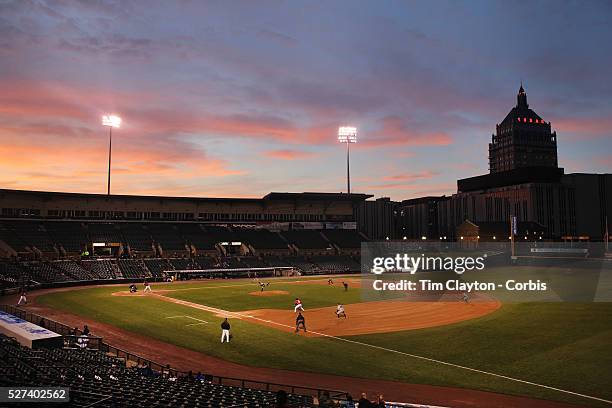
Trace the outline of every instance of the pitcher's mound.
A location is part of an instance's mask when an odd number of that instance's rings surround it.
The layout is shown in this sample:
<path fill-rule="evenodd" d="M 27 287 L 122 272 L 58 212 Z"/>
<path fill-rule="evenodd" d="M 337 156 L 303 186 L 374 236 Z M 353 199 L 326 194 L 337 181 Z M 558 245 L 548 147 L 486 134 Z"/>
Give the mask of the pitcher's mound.
<path fill-rule="evenodd" d="M 251 292 L 248 294 L 255 296 L 273 296 L 284 295 L 288 295 L 289 293 L 288 291 L 280 290 L 267 290 L 265 291 L 257 291 Z"/>

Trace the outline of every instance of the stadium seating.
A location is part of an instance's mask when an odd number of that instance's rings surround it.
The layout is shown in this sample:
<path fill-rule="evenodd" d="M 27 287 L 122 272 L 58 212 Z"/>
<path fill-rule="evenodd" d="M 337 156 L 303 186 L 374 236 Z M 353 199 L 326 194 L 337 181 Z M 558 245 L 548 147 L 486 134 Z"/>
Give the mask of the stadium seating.
<path fill-rule="evenodd" d="M 29 247 L 37 249 L 42 252 L 55 252 L 55 247 L 47 232 L 41 224 L 37 222 L 13 221 L 4 221 L 3 223 L 6 229 L 12 230 L 21 242 L 26 243 Z"/>
<path fill-rule="evenodd" d="M 157 223 L 150 223 L 148 228 L 155 241 L 159 244 L 163 251 L 185 251 L 185 239 L 180 234 L 177 228 L 173 224 Z"/>
<path fill-rule="evenodd" d="M 242 228 L 234 228 L 233 231 L 239 241 L 247 243 L 257 250 L 263 251 L 268 250 L 283 250 L 285 251 L 289 248 L 287 243 L 278 233 L 262 229 Z"/>
<path fill-rule="evenodd" d="M 168 261 L 167 259 L 144 259 L 144 263 L 154 277 L 160 277 L 164 275 L 164 271 L 172 270 L 175 268 Z"/>
<path fill-rule="evenodd" d="M 121 272 L 117 264 L 116 264 L 110 260 L 93 260 L 91 261 L 84 261 L 80 264 L 84 267 L 83 268 L 89 271 L 92 275 L 102 279 L 113 279 L 117 278 L 122 277 Z"/>
<path fill-rule="evenodd" d="M 8 245 L 17 253 L 23 253 L 30 252 L 26 243 L 22 239 L 18 237 L 14 230 L 13 230 L 3 222 L 0 225 L 0 240 L 4 241 Z"/>
<path fill-rule="evenodd" d="M 127 223 L 121 225 L 121 231 L 125 240 L 125 243 L 130 247 L 130 251 L 143 252 L 153 252 L 153 241 L 148 230 L 145 230 L 143 225 L 139 223 Z"/>
<path fill-rule="evenodd" d="M 330 256 L 324 255 L 322 256 L 312 256 L 310 259 L 313 263 L 317 265 L 320 272 L 323 273 L 340 273 L 353 272 L 360 271 L 360 264 L 349 256 Z"/>
<path fill-rule="evenodd" d="M 152 276 L 151 272 L 149 271 L 142 260 L 132 259 L 118 259 L 117 262 L 122 274 L 126 278 L 130 278 L 134 279 L 143 278 L 147 278 Z"/>
<path fill-rule="evenodd" d="M 217 263 L 218 265 L 218 261 L 214 258 L 205 256 L 197 256 L 195 259 L 196 264 L 198 265 L 198 269 L 210 269 L 214 268 Z"/>
<path fill-rule="evenodd" d="M 89 240 L 88 240 L 85 229 L 83 227 L 80 222 L 60 221 L 47 221 L 44 225 L 53 241 L 60 245 L 66 253 L 79 253 L 84 250 Z"/>
<path fill-rule="evenodd" d="M 90 223 L 87 225 L 90 242 L 118 243 L 126 242 L 125 241 L 117 225 L 113 223 Z"/>
<path fill-rule="evenodd" d="M 321 273 L 317 265 L 302 256 L 295 257 L 291 257 L 286 259 L 291 265 L 298 269 L 304 274 L 308 275 Z"/>
<path fill-rule="evenodd" d="M 173 269 L 178 270 L 190 270 L 199 269 L 199 266 L 190 258 L 177 258 L 173 259 L 169 259 L 170 264 L 172 265 Z"/>
<path fill-rule="evenodd" d="M 70 277 L 75 280 L 85 280 L 103 278 L 101 279 L 110 278 L 110 276 L 102 276 L 92 273 L 73 261 L 61 261 L 57 262 L 54 262 L 53 265 L 56 269 L 60 270 L 65 275 Z"/>
<path fill-rule="evenodd" d="M 330 243 L 326 241 L 319 231 L 315 230 L 295 230 L 291 231 L 283 231 L 281 234 L 288 242 L 294 245 L 299 249 L 304 250 L 312 250 L 325 251 L 330 247 Z"/>
<path fill-rule="evenodd" d="M 269 391 L 215 384 L 211 383 L 210 376 L 198 381 L 192 376 L 177 376 L 173 374 L 151 370 L 150 367 L 127 367 L 125 361 L 96 350 L 56 349 L 49 350 L 43 349 L 34 350 L 22 347 L 13 339 L 0 334 L 0 386 L 52 386 L 69 387 L 72 406 L 118 407 L 122 406 L 139 407 L 164 406 L 197 407 L 267 407 L 273 405 L 276 393 Z M 312 397 L 289 394 L 290 406 L 308 407 L 312 405 Z"/>
<path fill-rule="evenodd" d="M 181 233 L 184 238 L 188 243 L 193 245 L 197 250 L 215 250 L 215 245 L 216 243 L 214 238 L 202 228 L 202 226 L 198 224 L 182 224 L 178 226 Z"/>
<path fill-rule="evenodd" d="M 366 240 L 361 234 L 355 230 L 342 230 L 338 229 L 336 230 L 325 230 L 323 233 L 328 240 L 340 248 L 345 249 L 357 249 L 361 248 L 361 242 Z"/>

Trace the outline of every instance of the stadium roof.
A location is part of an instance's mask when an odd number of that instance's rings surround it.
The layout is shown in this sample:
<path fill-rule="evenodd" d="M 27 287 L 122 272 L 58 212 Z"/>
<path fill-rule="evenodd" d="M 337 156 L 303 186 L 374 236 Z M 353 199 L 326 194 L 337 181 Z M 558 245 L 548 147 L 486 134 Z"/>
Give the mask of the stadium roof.
<path fill-rule="evenodd" d="M 119 199 L 154 200 L 173 200 L 196 201 L 210 201 L 217 202 L 230 201 L 234 202 L 238 201 L 243 202 L 259 202 L 263 200 L 308 200 L 321 201 L 325 200 L 342 201 L 362 201 L 374 196 L 367 194 L 326 193 L 308 192 L 299 193 L 279 192 L 272 192 L 261 198 L 239 198 L 205 197 L 164 196 L 129 195 L 113 194 L 109 196 L 106 194 L 84 193 L 60 192 L 6 189 L 0 189 L 0 199 L 5 194 L 14 194 L 33 195 L 41 197 L 59 197 L 74 198 Z"/>

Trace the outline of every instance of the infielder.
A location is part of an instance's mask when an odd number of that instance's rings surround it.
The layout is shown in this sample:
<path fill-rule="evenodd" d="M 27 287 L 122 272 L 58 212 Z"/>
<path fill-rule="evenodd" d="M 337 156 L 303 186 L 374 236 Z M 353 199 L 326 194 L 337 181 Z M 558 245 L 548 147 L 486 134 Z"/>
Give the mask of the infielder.
<path fill-rule="evenodd" d="M 297 313 L 299 309 L 299 311 L 304 312 L 304 309 L 301 300 L 298 298 L 296 298 L 294 304 L 294 313 Z"/>
<path fill-rule="evenodd" d="M 467 292 L 463 292 L 462 297 L 462 299 L 466 304 L 469 303 L 469 299 L 470 299 L 468 294 Z"/>
<path fill-rule="evenodd" d="M 344 306 L 341 304 L 339 304 L 338 303 L 336 312 L 337 318 L 340 318 L 341 316 L 342 315 L 346 320 L 347 316 L 345 312 Z"/>
<path fill-rule="evenodd" d="M 304 332 L 306 332 L 305 320 L 304 316 L 300 313 L 299 313 L 296 319 L 296 327 L 295 332 L 296 334 L 299 332 L 300 326 L 303 328 Z"/>

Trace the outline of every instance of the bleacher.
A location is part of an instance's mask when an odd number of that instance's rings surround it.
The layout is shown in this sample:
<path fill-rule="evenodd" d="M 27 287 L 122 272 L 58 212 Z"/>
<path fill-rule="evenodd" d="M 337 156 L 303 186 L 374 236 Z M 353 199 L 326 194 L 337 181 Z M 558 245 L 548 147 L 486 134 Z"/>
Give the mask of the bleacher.
<path fill-rule="evenodd" d="M 121 243 L 125 241 L 117 225 L 113 223 L 90 223 L 87 225 L 89 238 L 90 242 L 117 243 Z"/>
<path fill-rule="evenodd" d="M 44 225 L 50 236 L 53 241 L 61 246 L 66 252 L 79 253 L 87 246 L 88 239 L 85 231 L 80 222 L 64 221 L 47 221 Z"/>
<path fill-rule="evenodd" d="M 167 259 L 144 259 L 145 264 L 148 269 L 154 277 L 163 277 L 164 271 L 173 270 L 174 268 L 168 261 Z"/>
<path fill-rule="evenodd" d="M 56 269 L 60 270 L 64 275 L 69 276 L 74 280 L 85 280 L 103 278 L 101 279 L 110 278 L 107 276 L 103 277 L 92 273 L 73 261 L 61 261 L 57 262 L 54 262 L 53 265 Z"/>
<path fill-rule="evenodd" d="M 349 256 L 335 256 L 322 255 L 318 256 L 312 256 L 310 259 L 313 263 L 317 265 L 321 273 L 343 273 L 360 271 L 360 264 L 354 259 Z"/>
<path fill-rule="evenodd" d="M 185 251 L 185 239 L 180 234 L 177 228 L 173 224 L 157 223 L 150 223 L 148 228 L 155 241 L 160 245 L 163 251 Z"/>
<path fill-rule="evenodd" d="M 179 226 L 179 228 L 182 235 L 187 242 L 191 244 L 198 250 L 215 250 L 215 239 L 211 235 L 206 232 L 200 224 L 183 224 Z"/>
<path fill-rule="evenodd" d="M 143 278 L 141 279 L 147 278 L 152 276 L 150 272 L 147 268 L 143 261 L 138 259 L 118 259 L 117 263 L 122 274 L 126 278 L 136 279 Z"/>
<path fill-rule="evenodd" d="M 355 230 L 342 230 L 338 229 L 334 230 L 325 230 L 324 234 L 327 238 L 330 241 L 342 249 L 361 249 L 361 242 L 366 240 L 361 234 Z"/>
<path fill-rule="evenodd" d="M 21 253 L 29 252 L 27 245 L 22 239 L 18 237 L 14 230 L 13 230 L 7 225 L 3 222 L 0 222 L 0 240 L 4 241 L 8 245 L 16 252 Z"/>
<path fill-rule="evenodd" d="M 170 259 L 168 260 L 169 262 L 175 270 L 190 270 L 199 269 L 199 267 L 192 259 L 188 258 L 173 258 L 175 259 Z"/>
<path fill-rule="evenodd" d="M 233 230 L 239 241 L 248 243 L 257 250 L 284 250 L 284 251 L 288 250 L 288 243 L 276 232 L 269 231 L 264 229 L 242 228 L 235 228 Z"/>
<path fill-rule="evenodd" d="M 0 334 L 0 386 L 41 386 L 70 387 L 71 406 L 115 407 L 124 406 L 136 407 L 171 406 L 212 408 L 221 407 L 266 407 L 274 405 L 276 395 L 271 391 L 214 384 L 210 380 L 209 375 L 197 380 L 194 376 L 176 376 L 174 372 L 155 371 L 148 367 L 128 367 L 124 360 L 110 356 L 101 351 L 85 349 L 79 350 L 69 348 L 48 350 L 44 349 L 34 350 L 22 347 L 13 339 Z M 312 407 L 312 397 L 289 394 L 289 405 L 297 407 Z"/>
<path fill-rule="evenodd" d="M 142 252 L 153 252 L 153 241 L 148 230 L 147 231 L 141 223 L 127 223 L 121 225 L 121 231 L 125 240 L 125 242 L 129 247 L 131 251 Z"/>
<path fill-rule="evenodd" d="M 98 260 L 84 261 L 80 264 L 84 267 L 83 268 L 89 271 L 92 275 L 102 279 L 113 279 L 121 277 L 122 275 L 117 264 L 110 260 L 106 260 Z"/>
<path fill-rule="evenodd" d="M 330 245 L 328 241 L 325 240 L 318 230 L 294 230 L 290 231 L 283 231 L 281 234 L 288 242 L 294 245 L 299 249 L 304 250 L 316 250 L 320 251 L 328 249 Z"/>
<path fill-rule="evenodd" d="M 20 241 L 27 244 L 30 248 L 36 248 L 42 252 L 54 252 L 55 250 L 54 245 L 47 232 L 41 224 L 37 222 L 15 221 L 4 221 L 3 223 L 6 230 L 11 230 Z"/>
<path fill-rule="evenodd" d="M 302 256 L 295 256 L 297 257 L 285 258 L 291 265 L 298 269 L 304 274 L 309 275 L 316 274 L 320 273 L 318 266 L 309 260 Z"/>

